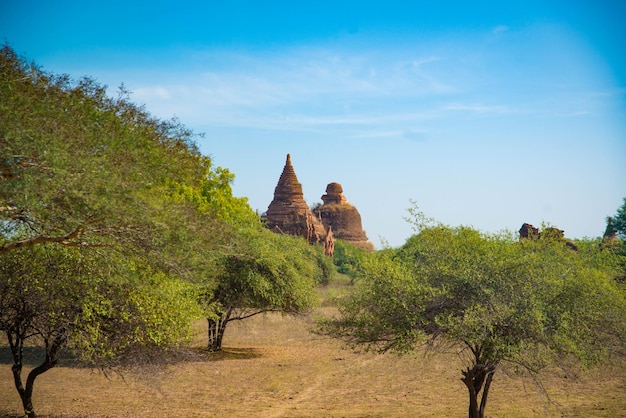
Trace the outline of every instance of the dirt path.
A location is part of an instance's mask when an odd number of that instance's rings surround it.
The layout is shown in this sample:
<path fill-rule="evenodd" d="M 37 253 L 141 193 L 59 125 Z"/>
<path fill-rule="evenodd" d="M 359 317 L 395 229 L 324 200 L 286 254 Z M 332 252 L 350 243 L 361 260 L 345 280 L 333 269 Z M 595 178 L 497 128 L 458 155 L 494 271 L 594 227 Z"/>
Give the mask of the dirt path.
<path fill-rule="evenodd" d="M 310 402 L 315 398 L 324 399 L 329 391 L 328 384 L 338 378 L 365 371 L 370 363 L 380 362 L 381 356 L 360 356 L 354 353 L 344 352 L 344 356 L 337 357 L 337 351 L 328 354 L 333 357 L 331 361 L 337 366 L 328 368 L 316 374 L 311 381 L 306 383 L 305 387 L 294 396 L 290 396 L 278 406 L 270 409 L 261 415 L 271 418 L 279 418 L 297 411 L 303 407 L 310 410 L 311 404 L 319 404 L 319 402 Z"/>
<path fill-rule="evenodd" d="M 317 375 L 313 382 L 309 384 L 304 390 L 300 391 L 296 397 L 291 397 L 279 406 L 271 409 L 267 413 L 262 415 L 272 418 L 278 418 L 284 416 L 288 411 L 297 410 L 298 406 L 312 398 L 315 393 L 319 391 L 324 382 L 324 375 Z"/>

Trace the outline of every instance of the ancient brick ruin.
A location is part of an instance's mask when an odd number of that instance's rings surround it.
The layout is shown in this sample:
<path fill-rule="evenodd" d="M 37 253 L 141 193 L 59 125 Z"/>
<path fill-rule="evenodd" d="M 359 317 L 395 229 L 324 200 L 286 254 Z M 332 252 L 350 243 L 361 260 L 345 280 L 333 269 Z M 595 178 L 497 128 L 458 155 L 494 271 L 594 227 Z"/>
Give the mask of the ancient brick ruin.
<path fill-rule="evenodd" d="M 344 240 L 362 248 L 373 250 L 373 244 L 367 240 L 365 232 L 362 227 L 360 214 L 354 206 L 348 203 L 343 193 L 342 186 L 338 183 L 331 183 L 327 186 L 326 194 L 322 196 L 323 204 L 317 207 L 313 213 L 304 200 L 303 191 L 291 162 L 291 158 L 288 153 L 285 165 L 274 192 L 274 199 L 270 204 L 265 216 L 266 225 L 275 232 L 305 237 L 311 243 L 324 243 L 327 255 L 331 255 L 334 248 L 334 239 Z"/>
<path fill-rule="evenodd" d="M 523 224 L 519 231 L 520 235 L 520 238 L 526 238 L 524 239 L 534 238 L 538 238 L 539 236 L 539 229 L 530 224 L 526 223 L 523 223 Z"/>
<path fill-rule="evenodd" d="M 550 227 L 544 228 L 544 230 L 540 232 L 539 229 L 528 223 L 523 223 L 523 224 L 519 231 L 520 239 L 528 239 L 532 240 L 547 239 L 560 241 L 564 241 L 569 248 L 573 250 L 578 251 L 577 245 L 571 240 L 565 238 L 564 234 L 564 230 L 561 230 L 555 227 Z"/>
<path fill-rule="evenodd" d="M 349 242 L 358 247 L 366 249 L 373 250 L 373 244 L 369 242 L 365 232 L 362 228 L 362 224 L 361 217 L 357 209 L 349 203 L 343 194 L 343 189 L 340 183 L 333 182 L 327 185 L 326 194 L 322 196 L 323 204 L 315 209 L 315 213 L 326 229 L 332 228 L 333 233 L 336 238 Z"/>
<path fill-rule="evenodd" d="M 304 237 L 311 243 L 323 242 L 326 235 L 324 227 L 318 218 L 314 216 L 304 199 L 302 187 L 298 180 L 294 169 L 292 165 L 290 156 L 288 153 L 285 165 L 274 192 L 274 198 L 269 206 L 265 217 L 267 226 L 274 232 L 283 233 Z"/>

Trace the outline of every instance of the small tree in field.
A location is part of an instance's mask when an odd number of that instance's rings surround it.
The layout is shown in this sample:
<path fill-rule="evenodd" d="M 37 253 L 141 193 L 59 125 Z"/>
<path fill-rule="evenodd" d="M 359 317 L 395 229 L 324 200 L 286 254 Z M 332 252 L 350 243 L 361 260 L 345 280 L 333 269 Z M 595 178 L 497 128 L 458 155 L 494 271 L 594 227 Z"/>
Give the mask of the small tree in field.
<path fill-rule="evenodd" d="M 562 242 L 554 240 L 520 242 L 510 234 L 488 235 L 466 227 L 453 228 L 441 225 L 420 226 L 419 231 L 394 253 L 386 252 L 369 260 L 364 267 L 364 277 L 355 293 L 341 308 L 341 317 L 321 322 L 320 331 L 383 352 L 390 350 L 405 352 L 414 350 L 419 343 L 427 342 L 433 349 L 452 346 L 458 349 L 465 363 L 461 379 L 466 387 L 469 399 L 468 416 L 472 418 L 484 417 L 489 391 L 499 368 L 508 363 L 535 373 L 545 366 L 566 359 L 576 359 L 587 365 L 597 363 L 616 353 L 623 353 L 626 324 L 626 300 L 624 291 L 614 279 L 613 264 L 571 250 Z"/>
<path fill-rule="evenodd" d="M 221 350 L 226 327 L 232 321 L 245 319 L 262 313 L 274 311 L 286 313 L 299 313 L 311 307 L 315 301 L 315 286 L 325 280 L 332 270 L 330 259 L 323 255 L 321 247 L 310 246 L 303 238 L 277 234 L 265 229 L 247 230 L 240 238 L 237 245 L 230 254 L 224 256 L 222 260 L 222 272 L 217 275 L 207 298 L 208 314 L 208 350 L 213 351 Z"/>

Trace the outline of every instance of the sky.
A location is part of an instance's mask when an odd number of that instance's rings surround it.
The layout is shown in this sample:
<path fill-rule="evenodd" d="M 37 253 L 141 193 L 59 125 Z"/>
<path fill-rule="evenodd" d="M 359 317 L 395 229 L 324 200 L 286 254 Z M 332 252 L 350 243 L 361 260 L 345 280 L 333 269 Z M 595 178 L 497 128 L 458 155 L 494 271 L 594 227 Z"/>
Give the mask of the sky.
<path fill-rule="evenodd" d="M 523 223 L 556 225 L 570 238 L 602 236 L 608 215 L 614 215 L 626 194 L 626 0 L 533 1 L 304 1 L 108 1 L 104 2 L 0 0 L 0 40 L 45 70 L 79 79 L 87 75 L 108 86 L 112 96 L 122 84 L 131 92 L 131 100 L 162 120 L 174 117 L 196 133 L 200 151 L 235 174 L 234 195 L 247 197 L 252 208 L 265 213 L 289 152 L 308 204 L 319 203 L 328 183 L 341 182 L 347 200 L 358 208 L 367 235 L 377 248 L 401 245 L 414 232 L 405 218 L 414 201 L 426 215 L 453 226 L 468 225 L 486 232 L 517 231 Z"/>

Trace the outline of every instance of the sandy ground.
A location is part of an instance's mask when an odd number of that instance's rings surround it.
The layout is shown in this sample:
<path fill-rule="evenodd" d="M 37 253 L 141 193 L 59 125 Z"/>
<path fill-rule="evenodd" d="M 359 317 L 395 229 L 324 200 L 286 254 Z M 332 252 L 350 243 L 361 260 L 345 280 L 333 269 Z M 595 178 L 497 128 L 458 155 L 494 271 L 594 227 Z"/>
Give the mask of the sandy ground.
<path fill-rule="evenodd" d="M 422 352 L 402 357 L 392 354 L 378 355 L 347 348 L 339 342 L 308 333 L 313 321 L 307 317 L 293 317 L 270 314 L 234 324 L 227 332 L 224 352 L 216 355 L 203 354 L 201 359 L 172 366 L 153 375 L 147 370 L 139 376 L 104 376 L 100 372 L 82 368 L 58 367 L 42 375 L 36 382 L 34 402 L 39 415 L 45 417 L 375 417 L 466 417 L 467 394 L 460 378 L 461 361 L 454 353 L 426 355 Z M 502 373 L 495 375 L 486 415 L 495 417 L 626 417 L 626 369 L 616 366 L 609 369 L 593 371 L 565 378 L 563 372 L 547 373 L 542 380 L 550 401 L 532 380 Z M 0 416 L 22 416 L 19 399 L 14 387 L 5 348 L 0 365 Z M 198 348 L 203 343 L 203 322 L 197 329 Z"/>

